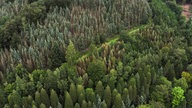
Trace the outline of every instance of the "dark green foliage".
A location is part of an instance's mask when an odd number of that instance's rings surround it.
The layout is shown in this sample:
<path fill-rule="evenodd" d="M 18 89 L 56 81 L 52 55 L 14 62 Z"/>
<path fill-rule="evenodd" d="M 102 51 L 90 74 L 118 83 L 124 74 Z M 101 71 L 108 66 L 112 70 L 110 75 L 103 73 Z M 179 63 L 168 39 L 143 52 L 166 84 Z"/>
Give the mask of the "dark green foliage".
<path fill-rule="evenodd" d="M 96 86 L 96 92 L 100 97 L 102 99 L 104 93 L 104 89 L 103 85 L 101 81 L 99 81 Z"/>
<path fill-rule="evenodd" d="M 151 7 L 152 11 L 153 11 L 153 15 L 152 17 L 155 24 L 161 25 L 166 24 L 167 26 L 174 27 L 177 25 L 177 21 L 176 18 L 175 13 L 171 11 L 171 9 L 167 7 L 166 3 L 165 3 L 160 0 L 152 0 L 151 5 L 150 3 Z"/>
<path fill-rule="evenodd" d="M 51 106 L 50 105 L 50 102 L 49 97 L 46 91 L 44 91 L 46 90 L 42 88 L 40 93 L 41 103 L 45 105 L 47 107 Z"/>
<path fill-rule="evenodd" d="M 122 102 L 121 94 L 117 94 L 115 98 L 114 103 L 115 108 L 120 107 L 118 108 L 122 108 L 123 105 Z"/>
<path fill-rule="evenodd" d="M 73 108 L 73 102 L 69 93 L 67 91 L 65 94 L 65 105 L 64 103 L 65 106 L 63 107 L 68 108 Z"/>
<path fill-rule="evenodd" d="M 50 95 L 51 106 L 54 108 L 57 108 L 58 106 L 59 101 L 57 93 L 52 89 Z"/>
<path fill-rule="evenodd" d="M 73 101 L 73 103 L 76 103 L 77 99 L 77 91 L 76 86 L 72 83 L 71 82 L 69 93 Z"/>
<path fill-rule="evenodd" d="M 20 95 L 17 91 L 14 90 L 8 97 L 8 100 L 10 107 L 14 107 L 16 104 L 19 108 L 20 107 L 22 103 L 22 99 Z"/>
<path fill-rule="evenodd" d="M 47 108 L 51 107 L 56 108 L 81 108 L 136 108 L 168 108 L 175 107 L 186 108 L 191 107 L 192 59 L 192 32 L 192 20 L 186 21 L 181 14 L 182 10 L 175 0 L 80 0 L 30 0 L 26 1 L 20 0 L 0 0 L 0 38 L 0 107 L 9 108 L 18 108 L 22 107 L 29 108 Z M 189 3 L 191 0 L 179 0 L 183 3 Z"/>
<path fill-rule="evenodd" d="M 44 2 L 39 0 L 38 2 L 34 2 L 28 5 L 24 6 L 23 10 L 21 10 L 21 16 L 25 17 L 25 18 L 27 21 L 32 23 L 32 22 L 36 23 L 36 21 L 41 20 L 43 20 L 45 18 L 46 12 L 46 7 L 44 6 Z"/>
<path fill-rule="evenodd" d="M 94 60 L 93 62 L 89 63 L 87 70 L 88 75 L 90 79 L 92 79 L 93 82 L 97 82 L 101 79 L 103 79 L 101 78 L 105 75 L 106 69 L 104 62 L 100 60 Z"/>
<path fill-rule="evenodd" d="M 88 108 L 87 103 L 84 99 L 82 102 L 81 108 Z"/>

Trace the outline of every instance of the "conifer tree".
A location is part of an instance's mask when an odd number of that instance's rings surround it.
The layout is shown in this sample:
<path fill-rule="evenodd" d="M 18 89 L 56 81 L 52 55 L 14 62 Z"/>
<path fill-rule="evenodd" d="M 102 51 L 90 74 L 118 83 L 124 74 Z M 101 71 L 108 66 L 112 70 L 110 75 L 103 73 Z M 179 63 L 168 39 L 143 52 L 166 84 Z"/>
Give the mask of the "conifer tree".
<path fill-rule="evenodd" d="M 95 102 L 95 96 L 94 92 L 92 88 L 87 88 L 86 91 L 86 97 L 87 101 Z"/>
<path fill-rule="evenodd" d="M 79 103 L 76 103 L 74 107 L 75 108 L 80 108 L 80 107 Z"/>
<path fill-rule="evenodd" d="M 45 107 L 49 107 L 50 106 L 50 102 L 49 97 L 46 91 L 44 91 L 46 90 L 42 88 L 40 93 L 41 103 L 43 103 L 43 104 L 47 106 Z"/>
<path fill-rule="evenodd" d="M 109 86 L 107 86 L 104 91 L 104 100 L 105 100 L 108 107 L 109 108 L 110 108 L 111 104 L 111 98 L 112 98 L 111 94 L 111 90 Z"/>
<path fill-rule="evenodd" d="M 40 106 L 40 108 L 46 108 L 45 104 L 41 103 Z"/>
<path fill-rule="evenodd" d="M 66 59 L 68 64 L 72 66 L 72 64 L 73 66 L 78 57 L 78 54 L 72 41 L 70 41 L 66 51 Z"/>
<path fill-rule="evenodd" d="M 64 103 L 65 108 L 73 108 L 73 102 L 71 98 L 71 97 L 67 91 L 65 94 L 65 105 Z"/>
<path fill-rule="evenodd" d="M 81 108 L 89 108 L 87 106 L 87 102 L 84 100 L 83 99 Z"/>
<path fill-rule="evenodd" d="M 41 99 L 39 91 L 36 91 L 35 94 L 35 101 L 37 105 L 37 107 L 39 107 L 41 103 Z"/>
<path fill-rule="evenodd" d="M 77 100 L 77 93 L 76 86 L 72 83 L 71 82 L 69 93 L 73 101 L 74 104 Z"/>
<path fill-rule="evenodd" d="M 57 93 L 52 89 L 50 95 L 51 106 L 54 108 L 57 108 L 59 101 Z"/>
<path fill-rule="evenodd" d="M 99 81 L 96 86 L 96 92 L 100 97 L 102 100 L 104 88 L 102 83 L 103 82 Z"/>
<path fill-rule="evenodd" d="M 93 106 L 91 101 L 88 101 L 87 106 L 88 108 L 92 108 Z"/>
<path fill-rule="evenodd" d="M 107 105 L 105 101 L 103 101 L 101 105 L 101 108 L 107 108 Z"/>
<path fill-rule="evenodd" d="M 121 94 L 118 93 L 115 98 L 114 103 L 115 108 L 122 108 L 123 105 L 122 102 Z"/>
<path fill-rule="evenodd" d="M 83 93 L 81 93 L 78 98 L 78 103 L 82 103 L 83 100 L 85 100 L 85 97 Z"/>

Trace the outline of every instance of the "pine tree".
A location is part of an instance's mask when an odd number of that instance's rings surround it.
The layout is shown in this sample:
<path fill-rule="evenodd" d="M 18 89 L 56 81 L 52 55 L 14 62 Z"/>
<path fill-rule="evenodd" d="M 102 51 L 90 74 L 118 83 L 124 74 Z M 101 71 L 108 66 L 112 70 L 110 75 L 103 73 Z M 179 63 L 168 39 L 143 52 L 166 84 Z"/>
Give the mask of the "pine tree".
<path fill-rule="evenodd" d="M 50 102 L 49 97 L 46 91 L 44 91 L 46 90 L 42 88 L 40 93 L 41 103 L 43 103 L 43 104 L 47 106 L 45 107 L 49 107 L 50 106 Z"/>
<path fill-rule="evenodd" d="M 100 97 L 102 100 L 104 88 L 102 83 L 103 82 L 99 81 L 96 86 L 96 92 Z"/>
<path fill-rule="evenodd" d="M 73 102 L 71 98 L 71 97 L 67 91 L 65 94 L 65 106 L 64 104 L 65 108 L 73 108 Z"/>
<path fill-rule="evenodd" d="M 118 93 L 115 98 L 114 102 L 115 108 L 122 108 L 123 105 L 122 102 L 121 94 Z"/>
<path fill-rule="evenodd" d="M 78 103 L 82 103 L 83 100 L 85 100 L 85 97 L 83 93 L 81 93 L 78 98 Z"/>
<path fill-rule="evenodd" d="M 74 104 L 77 100 L 77 93 L 76 86 L 72 83 L 71 82 L 69 93 L 73 101 Z"/>
<path fill-rule="evenodd" d="M 114 89 L 112 93 L 112 103 L 114 104 L 116 96 L 118 93 L 117 89 Z"/>
<path fill-rule="evenodd" d="M 41 103 L 40 106 L 40 108 L 46 108 L 45 104 Z"/>
<path fill-rule="evenodd" d="M 41 99 L 40 94 L 38 91 L 36 91 L 35 96 L 35 101 L 37 105 L 37 107 L 39 107 L 41 103 Z"/>
<path fill-rule="evenodd" d="M 111 107 L 111 98 L 112 98 L 111 94 L 111 90 L 109 86 L 107 86 L 104 91 L 104 100 L 105 100 L 108 107 L 109 108 Z"/>
<path fill-rule="evenodd" d="M 8 100 L 10 107 L 14 107 L 14 105 L 20 106 L 22 103 L 22 99 L 20 95 L 17 91 L 13 90 L 13 92 L 8 96 Z"/>
<path fill-rule="evenodd" d="M 86 91 L 86 97 L 87 101 L 95 102 L 95 96 L 94 92 L 92 88 L 87 88 Z"/>
<path fill-rule="evenodd" d="M 81 108 L 89 108 L 87 106 L 87 102 L 84 100 L 83 99 Z"/>
<path fill-rule="evenodd" d="M 72 41 L 71 40 L 67 48 L 66 53 L 66 59 L 68 64 L 72 66 L 72 64 L 73 66 L 78 57 L 78 52 L 76 50 L 74 45 Z"/>
<path fill-rule="evenodd" d="M 107 108 L 107 105 L 105 101 L 103 101 L 101 105 L 101 108 Z"/>
<path fill-rule="evenodd" d="M 80 108 L 80 107 L 79 103 L 76 103 L 74 107 L 75 108 Z"/>
<path fill-rule="evenodd" d="M 52 89 L 50 95 L 51 105 L 53 108 L 57 108 L 59 101 L 57 93 Z"/>
<path fill-rule="evenodd" d="M 90 100 L 87 105 L 88 108 L 93 108 L 92 102 Z"/>

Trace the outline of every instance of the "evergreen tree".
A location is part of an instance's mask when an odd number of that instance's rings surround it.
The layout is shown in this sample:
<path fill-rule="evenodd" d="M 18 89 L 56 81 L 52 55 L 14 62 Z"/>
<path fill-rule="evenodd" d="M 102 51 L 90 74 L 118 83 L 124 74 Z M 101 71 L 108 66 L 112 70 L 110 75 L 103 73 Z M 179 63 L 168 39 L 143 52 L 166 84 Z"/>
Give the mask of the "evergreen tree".
<path fill-rule="evenodd" d="M 66 51 L 66 60 L 68 64 L 72 66 L 73 65 L 77 62 L 74 62 L 77 60 L 78 56 L 78 52 L 76 50 L 74 45 L 72 41 L 70 41 Z"/>
<path fill-rule="evenodd" d="M 112 98 L 111 94 L 111 90 L 109 86 L 107 86 L 104 91 L 104 99 L 108 107 L 109 108 L 111 107 L 111 98 Z"/>
<path fill-rule="evenodd" d="M 40 108 L 46 108 L 45 104 L 41 103 L 40 106 Z"/>
<path fill-rule="evenodd" d="M 49 97 L 46 91 L 44 91 L 46 90 L 42 88 L 40 93 L 41 103 L 45 105 L 47 106 L 45 107 L 49 107 L 50 106 L 50 102 Z"/>
<path fill-rule="evenodd" d="M 84 100 L 83 99 L 81 108 L 89 108 L 87 106 L 87 102 Z"/>
<path fill-rule="evenodd" d="M 106 67 L 103 61 L 99 60 L 94 60 L 93 62 L 89 63 L 87 70 L 87 71 L 89 77 L 93 82 L 97 82 L 101 79 L 102 79 L 105 74 L 106 68 Z"/>
<path fill-rule="evenodd" d="M 67 91 L 65 94 L 65 105 L 64 103 L 65 108 L 73 108 L 73 102 L 71 98 L 71 97 Z"/>
<path fill-rule="evenodd" d="M 85 97 L 83 93 L 81 93 L 78 98 L 78 103 L 82 103 L 83 100 L 85 100 Z"/>
<path fill-rule="evenodd" d="M 107 108 L 107 105 L 105 101 L 103 101 L 101 105 L 101 108 Z"/>
<path fill-rule="evenodd" d="M 39 107 L 41 103 L 41 99 L 40 94 L 37 90 L 35 93 L 35 101 L 37 105 L 37 107 Z"/>
<path fill-rule="evenodd" d="M 13 90 L 13 92 L 8 96 L 8 100 L 10 107 L 14 107 L 14 105 L 21 106 L 22 102 L 22 99 L 20 95 L 17 91 Z"/>
<path fill-rule="evenodd" d="M 95 102 L 95 96 L 94 92 L 92 88 L 87 88 L 86 91 L 86 97 L 87 101 Z"/>
<path fill-rule="evenodd" d="M 77 100 L 77 91 L 76 86 L 72 83 L 71 82 L 69 93 L 73 101 L 74 104 Z"/>
<path fill-rule="evenodd" d="M 104 88 L 102 83 L 103 82 L 99 81 L 96 86 L 96 92 L 100 97 L 102 100 Z"/>
<path fill-rule="evenodd" d="M 118 93 L 115 98 L 114 103 L 115 108 L 122 108 L 123 105 L 122 102 L 121 94 Z"/>
<path fill-rule="evenodd" d="M 76 103 L 74 107 L 75 108 L 80 108 L 80 107 L 79 103 Z"/>
<path fill-rule="evenodd" d="M 50 95 L 51 106 L 54 108 L 57 108 L 59 101 L 57 93 L 52 89 Z"/>

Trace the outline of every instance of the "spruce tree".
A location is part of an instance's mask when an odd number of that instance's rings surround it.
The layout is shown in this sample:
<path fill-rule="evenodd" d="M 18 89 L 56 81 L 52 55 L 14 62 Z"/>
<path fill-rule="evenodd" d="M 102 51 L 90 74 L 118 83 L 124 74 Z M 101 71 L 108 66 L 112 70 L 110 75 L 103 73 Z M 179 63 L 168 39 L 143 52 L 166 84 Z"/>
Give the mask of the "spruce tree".
<path fill-rule="evenodd" d="M 59 101 L 57 93 L 52 89 L 50 95 L 51 105 L 53 108 L 57 108 Z"/>
<path fill-rule="evenodd" d="M 69 93 L 73 101 L 74 104 L 77 100 L 77 93 L 76 86 L 72 83 L 71 82 Z"/>
<path fill-rule="evenodd" d="M 114 103 L 115 108 L 122 108 L 123 105 L 122 102 L 121 94 L 118 93 L 115 98 Z"/>
<path fill-rule="evenodd" d="M 78 98 L 78 103 L 82 103 L 83 100 L 85 100 L 85 97 L 83 93 L 81 93 Z"/>
<path fill-rule="evenodd" d="M 41 103 L 41 99 L 39 91 L 36 91 L 35 96 L 35 101 L 37 105 L 37 107 L 39 107 Z"/>
<path fill-rule="evenodd" d="M 80 103 L 76 103 L 74 107 L 75 108 L 81 108 L 79 104 Z"/>
<path fill-rule="evenodd" d="M 65 108 L 73 108 L 73 102 L 71 98 L 71 97 L 67 91 L 65 94 L 65 105 L 64 103 Z"/>
<path fill-rule="evenodd" d="M 40 108 L 46 108 L 45 104 L 41 103 L 40 106 Z"/>
<path fill-rule="evenodd" d="M 50 106 L 50 102 L 49 97 L 46 91 L 44 91 L 46 90 L 42 88 L 40 93 L 41 103 L 43 103 L 43 104 L 47 106 L 45 107 L 49 107 Z"/>
<path fill-rule="evenodd" d="M 83 99 L 81 108 L 89 108 L 87 106 L 87 102 L 84 100 Z"/>
<path fill-rule="evenodd" d="M 109 86 L 107 86 L 104 91 L 104 100 L 105 100 L 108 107 L 109 108 L 110 108 L 111 104 L 111 98 L 112 98 L 111 94 L 111 90 Z"/>
<path fill-rule="evenodd" d="M 77 60 L 78 56 L 78 54 L 72 41 L 71 40 L 67 48 L 66 53 L 66 58 L 67 62 L 70 66 L 74 65 L 76 60 Z"/>
<path fill-rule="evenodd" d="M 100 97 L 102 100 L 104 88 L 102 83 L 103 82 L 99 81 L 96 86 L 96 92 Z"/>

